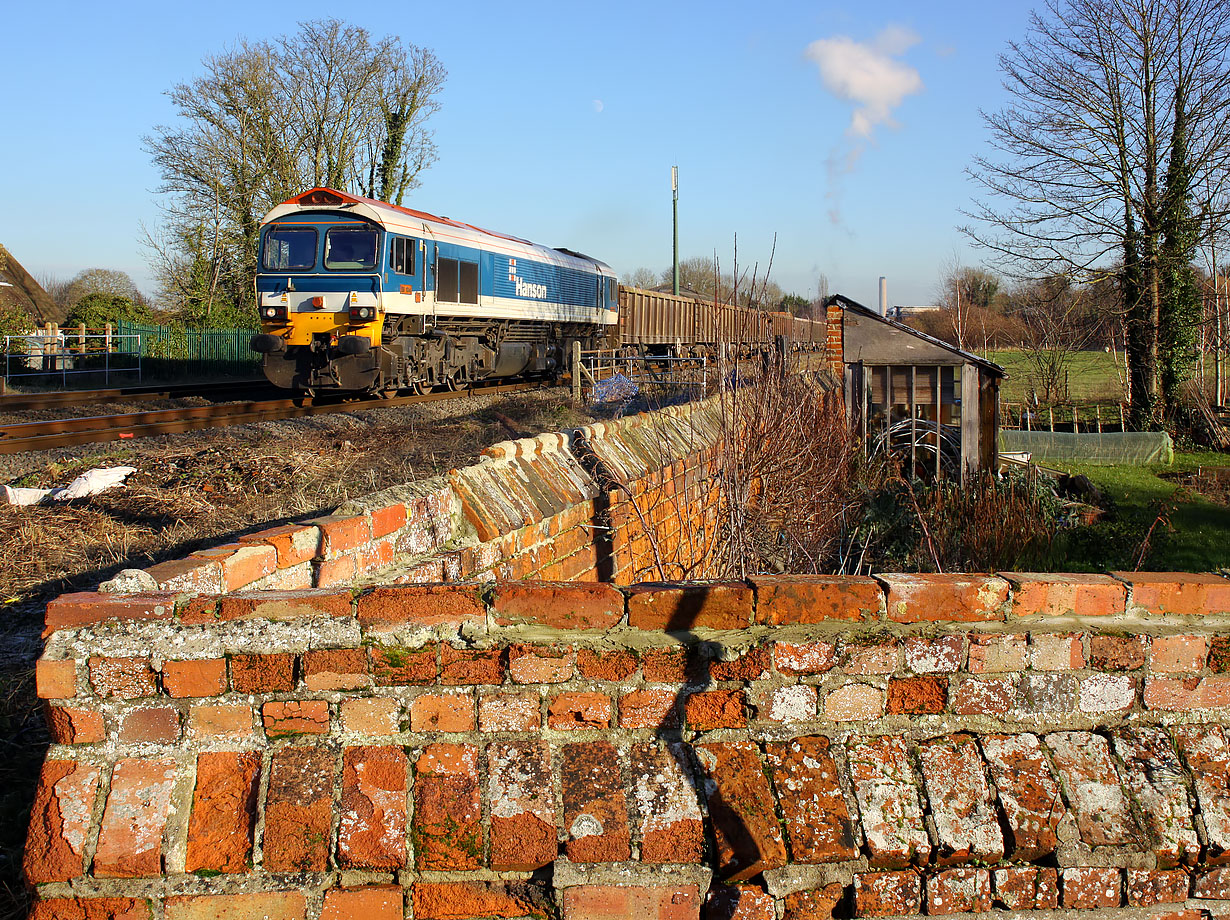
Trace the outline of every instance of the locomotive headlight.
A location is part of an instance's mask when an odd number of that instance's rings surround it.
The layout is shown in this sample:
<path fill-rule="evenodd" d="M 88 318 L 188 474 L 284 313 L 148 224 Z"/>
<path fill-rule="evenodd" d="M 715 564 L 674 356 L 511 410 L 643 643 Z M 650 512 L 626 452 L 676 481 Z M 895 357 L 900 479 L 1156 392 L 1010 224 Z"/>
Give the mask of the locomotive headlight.
<path fill-rule="evenodd" d="M 265 305 L 260 310 L 260 315 L 263 320 L 272 322 L 281 321 L 286 321 L 288 315 L 288 311 L 286 305 Z"/>
<path fill-rule="evenodd" d="M 374 319 L 376 315 L 376 311 L 374 307 L 366 306 L 351 306 L 349 309 L 349 319 L 352 324 L 359 323 L 365 323 Z"/>

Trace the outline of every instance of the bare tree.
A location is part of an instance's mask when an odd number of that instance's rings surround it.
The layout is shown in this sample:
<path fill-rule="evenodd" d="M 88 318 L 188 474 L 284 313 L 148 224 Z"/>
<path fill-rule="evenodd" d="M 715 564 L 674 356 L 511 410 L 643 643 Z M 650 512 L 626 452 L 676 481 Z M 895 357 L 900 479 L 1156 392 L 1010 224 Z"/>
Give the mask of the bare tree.
<path fill-rule="evenodd" d="M 1183 319 L 1181 286 L 1173 281 L 1195 253 L 1188 225 L 1194 219 L 1224 224 L 1226 214 L 1216 203 L 1230 164 L 1230 74 L 1225 62 L 1230 46 L 1230 7 L 1221 0 L 1047 0 L 1043 14 L 1034 13 L 1028 35 L 999 59 L 1011 102 L 999 112 L 984 113 L 994 154 L 977 158 L 971 173 L 989 196 L 972 207 L 977 223 L 963 229 L 1000 259 L 1001 266 L 1018 277 L 1063 274 L 1078 282 L 1117 274 L 1127 326 L 1133 415 L 1138 423 L 1158 420 L 1166 394 L 1160 390 L 1159 344 L 1174 340 L 1166 327 Z"/>
<path fill-rule="evenodd" d="M 1093 316 L 1088 292 L 1070 283 L 1065 277 L 1056 275 L 1047 278 L 1019 283 L 1009 295 L 1010 307 L 1022 322 L 1024 330 L 1024 353 L 1031 369 L 1030 377 L 1038 398 L 1044 404 L 1064 403 L 1068 398 L 1068 369 L 1075 354 L 1088 346 L 1094 339 L 1098 330 L 1097 318 Z"/>
<path fill-rule="evenodd" d="M 636 269 L 624 279 L 626 284 L 631 287 L 648 290 L 654 288 L 659 282 L 659 277 L 658 273 L 651 269 L 643 266 Z"/>
<path fill-rule="evenodd" d="M 363 29 L 331 19 L 302 23 L 296 33 L 271 42 L 246 43 L 204 61 L 204 73 L 194 81 L 177 85 L 168 93 L 179 117 L 172 126 L 160 126 L 143 141 L 160 173 L 166 197 L 161 228 L 147 233 L 146 241 L 165 295 L 195 318 L 209 317 L 216 302 L 232 304 L 249 302 L 261 217 L 273 206 L 307 188 L 326 185 L 397 203 L 418 184 L 418 174 L 435 160 L 435 148 L 425 122 L 436 110 L 446 73 L 432 52 L 391 38 L 376 41 Z"/>

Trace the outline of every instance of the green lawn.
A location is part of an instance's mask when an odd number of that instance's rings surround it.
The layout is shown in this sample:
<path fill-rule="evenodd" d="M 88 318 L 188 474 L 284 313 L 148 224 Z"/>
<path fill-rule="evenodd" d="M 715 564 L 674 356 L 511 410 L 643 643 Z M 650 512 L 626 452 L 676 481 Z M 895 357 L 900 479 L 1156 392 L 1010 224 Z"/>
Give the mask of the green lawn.
<path fill-rule="evenodd" d="M 1054 564 L 1056 568 L 1077 571 L 1098 571 L 1136 568 L 1142 545 L 1152 525 L 1149 547 L 1138 567 L 1142 570 L 1199 572 L 1230 568 L 1230 507 L 1212 501 L 1159 475 L 1196 471 L 1200 467 L 1230 467 L 1230 455 L 1206 451 L 1177 454 L 1172 466 L 1115 466 L 1065 465 L 1067 471 L 1086 474 L 1115 503 L 1108 518 L 1094 525 L 1065 532 L 1056 540 Z"/>
<path fill-rule="evenodd" d="M 1074 353 L 1068 368 L 1069 398 L 1077 403 L 1088 404 L 1115 405 L 1123 400 L 1123 389 L 1121 381 L 1123 355 L 1119 354 L 1120 368 L 1116 369 L 1115 354 L 1097 350 Z M 1019 349 L 1006 349 L 987 353 L 988 359 L 1004 367 L 1008 375 L 1001 386 L 1001 400 L 1011 403 L 1020 403 L 1026 399 L 1031 387 L 1030 376 L 1032 372 L 1026 351 Z"/>

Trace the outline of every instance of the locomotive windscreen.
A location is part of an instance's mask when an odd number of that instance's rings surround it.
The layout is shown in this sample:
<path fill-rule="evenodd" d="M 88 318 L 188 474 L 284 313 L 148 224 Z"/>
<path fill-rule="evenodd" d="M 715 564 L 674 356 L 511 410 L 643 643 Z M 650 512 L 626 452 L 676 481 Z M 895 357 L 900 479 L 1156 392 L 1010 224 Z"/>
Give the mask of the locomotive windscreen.
<path fill-rule="evenodd" d="M 362 229 L 345 229 L 334 227 L 326 232 L 324 263 L 327 269 L 358 270 L 374 268 L 376 263 L 377 234 L 375 230 Z"/>
<path fill-rule="evenodd" d="M 310 270 L 315 266 L 317 233 L 312 228 L 282 228 L 275 226 L 269 229 L 265 235 L 262 265 L 264 269 L 273 271 L 300 270 Z"/>

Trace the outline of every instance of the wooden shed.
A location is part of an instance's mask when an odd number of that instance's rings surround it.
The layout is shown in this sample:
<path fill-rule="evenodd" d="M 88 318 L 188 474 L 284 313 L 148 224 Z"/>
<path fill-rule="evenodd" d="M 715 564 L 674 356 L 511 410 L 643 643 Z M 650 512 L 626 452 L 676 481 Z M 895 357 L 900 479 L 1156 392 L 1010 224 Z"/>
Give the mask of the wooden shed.
<path fill-rule="evenodd" d="M 828 299 L 830 328 L 839 323 L 840 339 L 830 335 L 830 346 L 840 346 L 847 410 L 851 423 L 863 433 L 868 450 L 882 450 L 886 446 L 905 468 L 929 477 L 943 472 L 965 476 L 980 469 L 995 470 L 998 460 L 999 386 L 1006 373 L 1001 366 L 902 324 L 839 294 Z"/>

